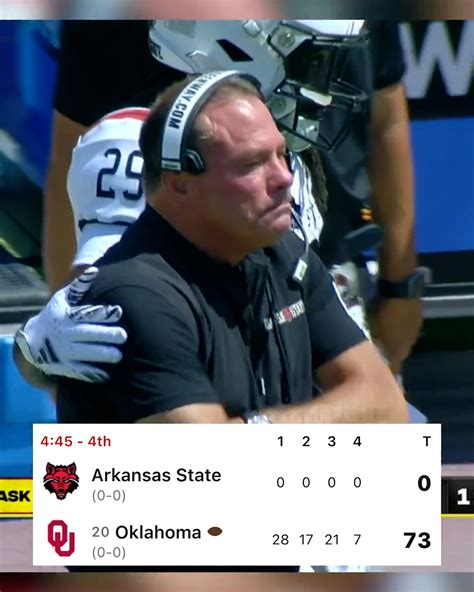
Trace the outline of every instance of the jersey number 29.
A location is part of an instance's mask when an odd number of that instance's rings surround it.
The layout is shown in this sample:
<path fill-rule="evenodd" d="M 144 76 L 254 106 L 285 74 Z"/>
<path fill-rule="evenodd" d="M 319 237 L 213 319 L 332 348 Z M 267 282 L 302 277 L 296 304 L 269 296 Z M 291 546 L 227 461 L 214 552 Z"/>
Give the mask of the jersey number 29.
<path fill-rule="evenodd" d="M 97 179 L 97 197 L 104 198 L 115 198 L 116 193 L 114 189 L 110 188 L 104 188 L 103 183 L 104 177 L 112 176 L 116 174 L 122 158 L 122 152 L 117 148 L 110 148 L 103 153 L 107 158 L 111 157 L 114 159 L 112 165 L 104 168 L 100 170 Z M 133 150 L 129 155 L 126 162 L 125 171 L 125 176 L 129 179 L 136 181 L 137 185 L 137 189 L 135 192 L 126 190 L 122 192 L 125 198 L 133 201 L 137 201 L 141 199 L 143 194 L 141 180 L 141 170 L 137 172 L 133 170 L 133 162 L 135 158 L 142 160 L 142 153 L 138 150 Z"/>

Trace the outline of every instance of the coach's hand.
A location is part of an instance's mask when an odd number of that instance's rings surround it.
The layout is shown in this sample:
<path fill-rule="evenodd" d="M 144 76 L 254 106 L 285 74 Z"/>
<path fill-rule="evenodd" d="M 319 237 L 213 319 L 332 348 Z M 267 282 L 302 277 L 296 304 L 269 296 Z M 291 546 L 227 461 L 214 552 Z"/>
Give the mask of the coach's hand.
<path fill-rule="evenodd" d="M 127 335 L 124 329 L 115 325 L 122 316 L 122 307 L 113 305 L 78 305 L 97 275 L 98 269 L 94 267 L 89 267 L 66 287 L 56 292 L 42 311 L 28 321 L 24 327 L 17 332 L 15 341 L 25 359 L 45 374 L 66 377 L 89 382 L 103 382 L 109 380 L 109 374 L 102 368 L 98 368 L 93 364 L 115 364 L 123 358 L 119 347 L 126 341 Z"/>
<path fill-rule="evenodd" d="M 399 374 L 404 360 L 408 357 L 417 340 L 422 323 L 422 304 L 421 299 L 380 298 L 368 315 L 369 326 L 371 335 L 374 342 L 383 352 L 389 362 L 390 368 L 394 374 Z"/>

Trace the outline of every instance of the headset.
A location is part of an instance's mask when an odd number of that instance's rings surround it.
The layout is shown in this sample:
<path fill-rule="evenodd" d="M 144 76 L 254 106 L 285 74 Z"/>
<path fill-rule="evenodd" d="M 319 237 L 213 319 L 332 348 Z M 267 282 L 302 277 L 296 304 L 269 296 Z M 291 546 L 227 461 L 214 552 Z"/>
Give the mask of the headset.
<path fill-rule="evenodd" d="M 188 172 L 194 174 L 201 174 L 206 170 L 203 158 L 196 149 L 191 149 L 188 145 L 189 139 L 196 117 L 217 88 L 233 78 L 238 77 L 249 81 L 261 95 L 260 84 L 257 79 L 250 75 L 232 71 L 217 71 L 206 73 L 191 81 L 181 92 L 170 107 L 163 129 L 160 146 L 161 164 L 161 169 L 179 172 Z M 262 94 L 260 99 L 265 100 Z"/>

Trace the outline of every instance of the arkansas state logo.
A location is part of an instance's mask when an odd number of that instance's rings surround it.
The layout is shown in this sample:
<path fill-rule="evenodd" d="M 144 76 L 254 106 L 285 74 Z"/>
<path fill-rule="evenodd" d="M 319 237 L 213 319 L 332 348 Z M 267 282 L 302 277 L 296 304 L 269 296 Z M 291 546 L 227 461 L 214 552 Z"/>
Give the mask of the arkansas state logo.
<path fill-rule="evenodd" d="M 43 479 L 43 484 L 46 490 L 56 495 L 57 499 L 61 500 L 65 499 L 66 495 L 75 491 L 79 485 L 79 478 L 76 473 L 76 464 L 74 463 L 67 466 L 65 465 L 54 465 L 50 463 L 47 463 L 46 468 L 46 474 Z"/>

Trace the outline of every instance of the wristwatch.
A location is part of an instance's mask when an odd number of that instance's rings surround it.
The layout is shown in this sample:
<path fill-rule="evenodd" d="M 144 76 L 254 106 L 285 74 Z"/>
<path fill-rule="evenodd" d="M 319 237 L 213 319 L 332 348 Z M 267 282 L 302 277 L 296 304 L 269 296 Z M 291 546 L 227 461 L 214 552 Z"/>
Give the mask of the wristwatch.
<path fill-rule="evenodd" d="M 246 424 L 272 424 L 271 420 L 265 415 L 256 411 L 251 411 L 249 412 L 245 412 L 242 416 Z"/>
<path fill-rule="evenodd" d="M 417 269 L 405 279 L 398 282 L 394 282 L 379 278 L 377 283 L 378 291 L 378 296 L 385 298 L 416 299 L 422 297 L 426 280 L 425 272 L 421 269 Z"/>

